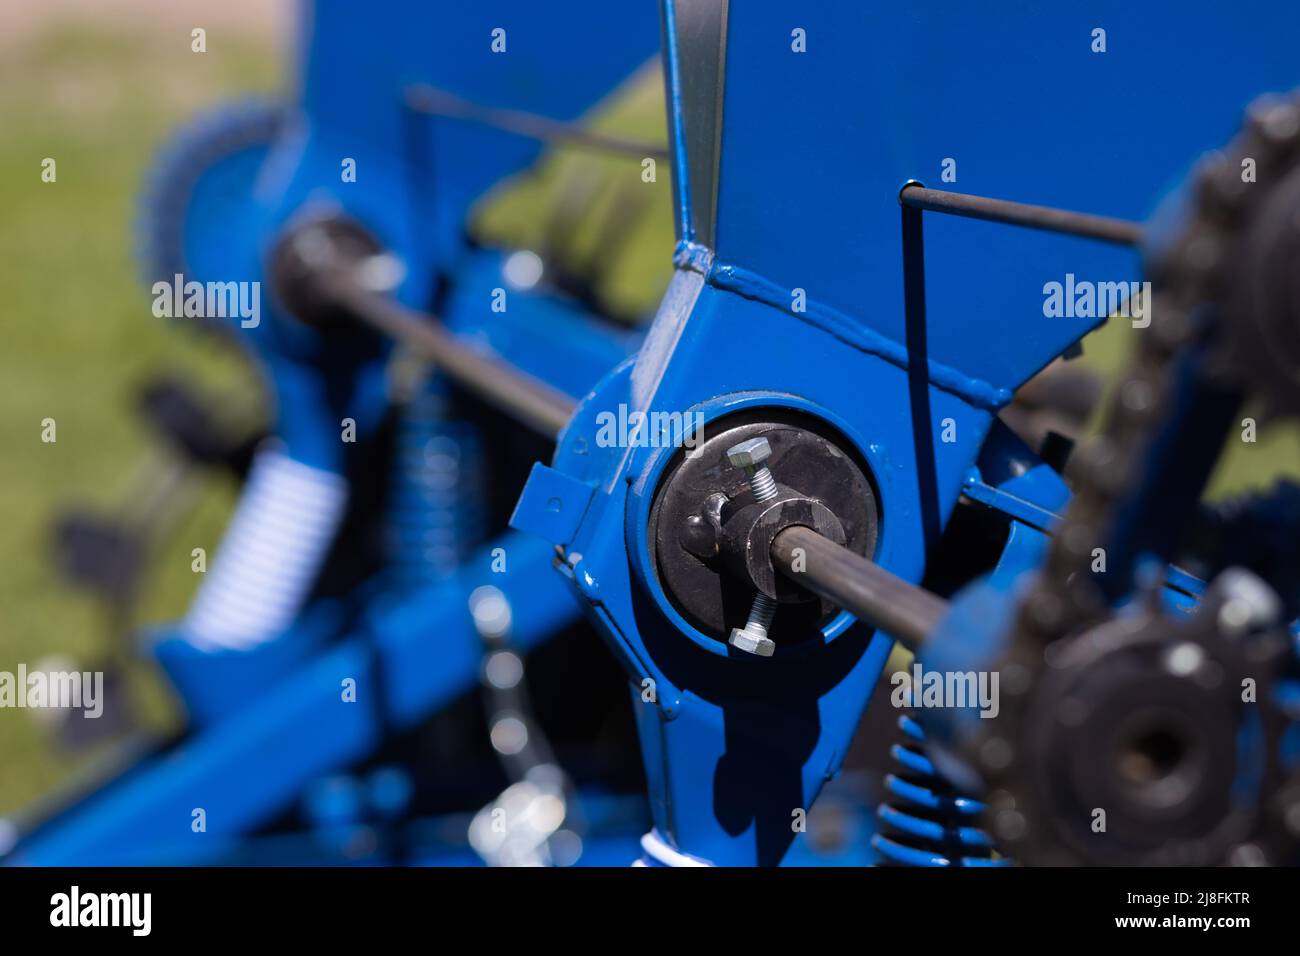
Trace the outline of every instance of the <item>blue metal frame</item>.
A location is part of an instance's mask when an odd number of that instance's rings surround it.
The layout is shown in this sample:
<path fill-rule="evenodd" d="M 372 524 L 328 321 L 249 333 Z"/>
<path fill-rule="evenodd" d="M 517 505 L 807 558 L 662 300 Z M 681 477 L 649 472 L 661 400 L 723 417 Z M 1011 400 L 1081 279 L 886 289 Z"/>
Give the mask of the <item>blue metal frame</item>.
<path fill-rule="evenodd" d="M 541 538 L 508 537 L 509 571 L 493 576 L 485 553 L 454 578 L 413 594 L 376 596 L 359 631 L 294 667 L 226 719 L 132 772 L 23 842 L 16 859 L 29 863 L 133 861 L 141 846 L 170 847 L 184 861 L 217 860 L 235 838 L 286 805 L 309 779 L 359 759 L 391 728 L 418 722 L 473 681 L 480 653 L 465 604 L 471 587 L 491 580 L 521 606 L 516 639 L 526 648 L 574 618 L 573 591 L 625 667 L 640 731 L 656 835 L 672 851 L 701 862 L 736 865 L 793 862 L 794 818 L 838 771 L 892 643 L 842 614 L 826 625 L 818 645 L 753 659 L 696 631 L 670 605 L 650 568 L 646 526 L 657 483 L 679 448 L 600 446 L 601 413 L 700 413 L 709 424 L 756 407 L 794 409 L 832 425 L 868 464 L 878 492 L 881 532 L 872 558 L 897 575 L 917 583 L 961 495 L 1005 513 L 1012 529 L 1002 562 L 949 619 L 967 655 L 1000 636 L 1017 577 L 1036 566 L 1043 539 L 1065 500 L 1064 483 L 1042 463 L 1017 472 L 996 414 L 1020 385 L 1102 321 L 1044 318 L 1042 284 L 1070 273 L 1111 282 L 1136 276 L 1132 254 L 998 225 L 926 217 L 895 202 L 903 183 L 933 177 L 953 157 L 961 190 L 1140 219 L 1199 151 L 1223 142 L 1254 93 L 1292 85 L 1300 10 L 1253 3 L 1130 4 L 1100 0 L 1085 14 L 1020 2 L 992 10 L 935 5 L 904 10 L 871 5 L 662 0 L 679 237 L 674 278 L 639 352 L 587 387 L 638 344 L 636 336 L 596 335 L 583 314 L 553 299 L 518 297 L 508 316 L 484 316 L 487 292 L 500 283 L 500 254 L 467 250 L 461 231 L 471 202 L 536 156 L 538 146 L 498 131 L 414 115 L 401 100 L 411 82 L 426 82 L 486 104 L 528 109 L 562 119 L 576 116 L 650 51 L 641 9 L 576 0 L 566 19 L 532 3 L 509 6 L 510 57 L 491 55 L 487 40 L 501 11 L 387 0 L 364 11 L 322 1 L 307 31 L 298 122 L 263 165 L 249 226 L 213 258 L 225 279 L 260 277 L 267 244 L 306 209 L 338 209 L 366 225 L 408 264 L 399 299 L 423 307 L 442 272 L 459 278 L 443 318 L 461 333 L 482 333 L 507 360 L 583 398 L 549 465 L 534 468 L 513 523 Z M 276 386 L 280 436 L 298 461 L 341 471 L 340 416 L 373 427 L 383 409 L 382 354 L 352 355 L 274 311 L 261 328 L 244 332 Z M 382 710 L 341 700 L 342 680 L 384 689 Z M 339 183 L 339 160 L 357 159 L 358 183 Z M 207 811 L 207 833 L 186 834 L 196 807 Z M 1186 579 L 1171 599 L 1190 604 L 1196 583 Z M 1107 30 L 1108 51 L 1091 50 L 1091 30 Z M 805 30 L 808 52 L 790 49 L 791 30 Z M 557 544 L 567 590 L 551 574 Z M 1219 63 L 1219 69 L 1188 72 L 1186 62 Z"/>
<path fill-rule="evenodd" d="M 980 194 L 1140 218 L 1196 153 L 1224 141 L 1251 95 L 1294 81 L 1294 57 L 1278 31 L 1261 38 L 1248 13 L 1208 3 L 1160 9 L 1103 1 L 1086 14 L 1022 3 L 990 9 L 941 5 L 892 9 L 868 4 L 694 3 L 665 0 L 663 7 L 679 230 L 676 274 L 639 355 L 589 394 L 567 429 L 550 467 L 537 466 L 515 514 L 515 527 L 549 535 L 567 553 L 566 572 L 631 677 L 658 836 L 679 853 L 715 864 L 776 864 L 792 842 L 791 814 L 812 804 L 825 780 L 836 773 L 890 646 L 888 638 L 836 619 L 813 654 L 755 659 L 692 631 L 666 601 L 648 568 L 645 516 L 671 449 L 594 449 L 596 416 L 624 405 L 638 413 L 702 412 L 710 422 L 741 406 L 794 406 L 835 425 L 870 465 L 878 488 L 882 531 L 873 559 L 896 575 L 919 583 L 930 552 L 961 493 L 1016 498 L 1040 521 L 1062 502 L 1060 482 L 990 490 L 973 471 L 996 413 L 1021 384 L 1103 321 L 1044 318 L 1042 284 L 1070 273 L 1112 281 L 1135 278 L 1134 255 L 1072 239 L 968 221 L 927 221 L 922 274 L 919 212 L 899 212 L 896 196 L 905 182 L 937 175 L 945 157 L 958 157 L 960 188 Z M 1099 24 L 1109 31 L 1109 52 L 1091 53 L 1090 30 Z M 1241 68 L 1187 72 L 1186 62 L 1222 62 L 1227 55 Z M 790 48 L 793 28 L 806 30 L 807 53 Z M 1079 130 L 1105 130 L 1104 142 L 1081 142 Z M 1300 21 L 1300 10 L 1268 13 Z"/>

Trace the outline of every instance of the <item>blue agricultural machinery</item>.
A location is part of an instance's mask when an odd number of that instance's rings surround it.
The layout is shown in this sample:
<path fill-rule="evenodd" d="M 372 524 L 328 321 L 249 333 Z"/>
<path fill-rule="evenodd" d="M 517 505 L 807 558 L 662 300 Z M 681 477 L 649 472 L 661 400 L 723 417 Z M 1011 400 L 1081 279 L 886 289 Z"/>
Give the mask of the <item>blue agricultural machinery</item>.
<path fill-rule="evenodd" d="M 9 858 L 18 863 L 320 862 L 707 865 L 870 863 L 940 866 L 1294 863 L 1300 838 L 1299 489 L 1291 483 L 1210 505 L 1202 497 L 1217 461 L 1254 407 L 1281 421 L 1300 413 L 1300 96 L 1300 8 L 1255 2 L 1056 5 L 692 0 L 455 4 L 385 0 L 360 8 L 326 0 L 303 6 L 300 85 L 292 100 L 239 105 L 195 124 L 164 156 L 149 194 L 141 247 L 150 282 L 261 283 L 263 312 L 217 321 L 263 371 L 268 424 L 220 435 L 176 388 L 155 389 L 151 407 L 193 459 L 246 475 L 239 507 L 187 616 L 150 646 L 189 713 L 184 735 L 148 748 L 23 832 Z M 654 317 L 623 316 L 545 256 L 476 242 L 466 224 L 482 197 L 560 143 L 622 156 L 628 182 L 651 189 L 659 161 L 677 224 L 671 276 Z M 588 120 L 612 92 L 645 68 L 663 73 L 668 146 L 598 132 Z M 1069 364 L 1107 321 L 1132 324 L 1133 355 L 1105 393 L 1095 435 L 1067 435 L 1098 399 Z M 595 254 L 613 254 L 623 222 L 616 212 Z"/>

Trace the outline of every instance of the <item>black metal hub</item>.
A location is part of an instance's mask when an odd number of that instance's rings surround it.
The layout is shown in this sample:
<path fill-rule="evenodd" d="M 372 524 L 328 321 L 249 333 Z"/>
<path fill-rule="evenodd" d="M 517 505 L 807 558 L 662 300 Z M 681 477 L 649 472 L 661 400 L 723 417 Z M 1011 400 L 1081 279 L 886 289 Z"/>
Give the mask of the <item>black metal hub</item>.
<path fill-rule="evenodd" d="M 365 260 L 382 252 L 383 248 L 375 237 L 355 221 L 337 215 L 307 219 L 290 227 L 271 251 L 268 271 L 275 291 L 283 307 L 293 316 L 306 324 L 323 329 L 337 329 L 355 326 L 353 318 L 333 301 L 326 284 L 329 277 L 344 277 L 359 267 Z"/>
<path fill-rule="evenodd" d="M 1271 700 L 1273 679 L 1286 652 L 1286 635 L 1276 632 L 1228 637 L 1217 630 L 1213 602 L 1188 620 L 1139 615 L 1114 618 L 1079 637 L 1047 648 L 1046 667 L 1024 701 L 1004 698 L 1004 720 L 1017 712 L 1019 733 L 996 748 L 984 741 L 981 752 L 992 790 L 989 803 L 995 832 L 1009 853 L 1028 864 L 1199 865 L 1260 862 L 1249 857 L 1276 854 L 1285 843 L 1274 830 L 1275 813 L 1266 805 L 1281 779 L 1277 756 L 1284 719 Z M 1243 701 L 1243 679 L 1255 680 L 1255 697 Z M 999 763 L 1009 755 L 1006 768 L 989 768 L 989 760 Z"/>
<path fill-rule="evenodd" d="M 747 579 L 755 589 L 781 601 L 799 603 L 813 600 L 811 593 L 775 571 L 771 555 L 773 541 L 779 532 L 794 526 L 811 528 L 837 544 L 845 545 L 843 525 L 832 511 L 819 499 L 806 496 L 778 482 L 776 497 L 762 502 L 756 501 L 750 496 L 748 504 L 736 499 L 723 507 L 719 543 L 720 554 L 726 564 L 739 578 Z"/>
<path fill-rule="evenodd" d="M 845 438 L 827 424 L 798 411 L 768 408 L 737 413 L 710 424 L 695 454 L 679 451 L 661 478 L 650 514 L 649 536 L 652 568 L 672 605 L 698 630 L 724 643 L 732 627 L 743 627 L 757 589 L 779 600 L 772 633 L 775 641 L 789 645 L 812 637 L 838 609 L 774 571 L 770 556 L 771 542 L 778 532 L 793 525 L 807 526 L 862 555 L 874 553 L 879 522 L 876 492 L 865 464 Z M 757 503 L 744 472 L 727 461 L 727 450 L 744 440 L 767 437 L 773 453 L 765 463 L 777 480 L 777 498 Z"/>

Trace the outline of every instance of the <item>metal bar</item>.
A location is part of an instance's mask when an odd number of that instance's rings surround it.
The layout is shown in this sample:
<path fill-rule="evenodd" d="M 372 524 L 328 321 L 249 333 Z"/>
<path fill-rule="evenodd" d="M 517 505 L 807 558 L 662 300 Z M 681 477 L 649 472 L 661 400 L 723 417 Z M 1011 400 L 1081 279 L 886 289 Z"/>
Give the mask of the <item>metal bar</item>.
<path fill-rule="evenodd" d="M 667 147 L 596 132 L 579 125 L 524 111 L 485 106 L 426 84 L 418 84 L 407 89 L 406 99 L 410 108 L 425 114 L 472 121 L 518 135 L 547 142 L 558 142 L 645 158 L 668 160 L 670 153 Z"/>
<path fill-rule="evenodd" d="M 907 183 L 901 190 L 898 201 L 905 206 L 929 211 L 1053 232 L 1063 233 L 1122 245 L 1137 246 L 1144 241 L 1145 228 L 1142 223 L 1048 207 L 926 188 L 918 183 Z"/>
<path fill-rule="evenodd" d="M 433 363 L 452 380 L 546 437 L 555 439 L 567 424 L 578 404 L 574 399 L 493 356 L 470 347 L 440 325 L 433 316 L 405 307 L 384 294 L 363 288 L 343 274 L 322 273 L 320 279 L 328 296 L 371 327 L 413 349 Z"/>
<path fill-rule="evenodd" d="M 420 352 L 450 378 L 547 437 L 556 437 L 569 422 L 577 402 L 496 358 L 471 349 L 439 325 L 433 317 L 408 308 L 381 293 L 369 291 L 342 277 L 325 275 L 321 277 L 331 298 L 376 330 Z M 913 648 L 925 640 L 946 613 L 947 602 L 805 527 L 790 527 L 775 537 L 771 555 L 779 571 Z"/>
<path fill-rule="evenodd" d="M 791 579 L 840 606 L 872 626 L 887 633 L 911 649 L 915 649 L 933 633 L 948 610 L 947 601 L 898 577 L 871 561 L 831 541 L 809 528 L 794 526 L 781 531 L 773 541 L 771 553 L 775 567 Z"/>

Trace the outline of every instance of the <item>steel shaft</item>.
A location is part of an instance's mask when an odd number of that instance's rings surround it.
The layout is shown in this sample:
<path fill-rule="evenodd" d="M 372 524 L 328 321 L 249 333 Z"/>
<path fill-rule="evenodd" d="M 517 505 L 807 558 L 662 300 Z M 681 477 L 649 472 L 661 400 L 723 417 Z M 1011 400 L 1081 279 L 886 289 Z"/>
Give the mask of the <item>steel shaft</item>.
<path fill-rule="evenodd" d="M 771 553 L 775 567 L 789 578 L 847 610 L 863 621 L 889 634 L 914 650 L 931 635 L 947 612 L 948 604 L 945 600 L 900 578 L 871 561 L 831 541 L 809 528 L 796 526 L 785 529 L 774 538 Z"/>
<path fill-rule="evenodd" d="M 384 294 L 366 289 L 355 282 L 348 273 L 322 273 L 320 278 L 330 298 L 358 319 L 380 332 L 413 349 L 432 362 L 450 379 L 546 437 L 555 438 L 567 424 L 578 404 L 573 398 L 530 376 L 509 364 L 466 345 L 429 315 L 406 307 Z"/>

